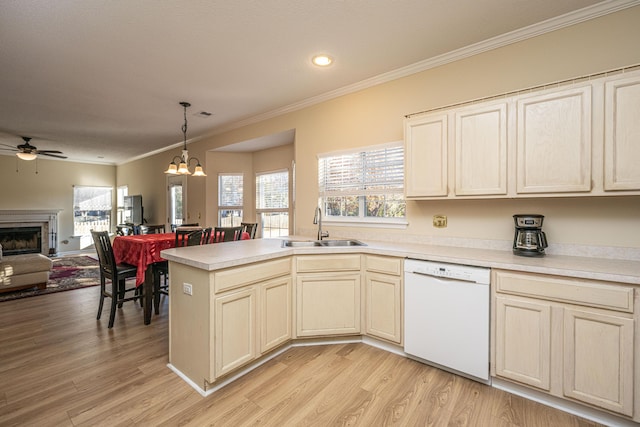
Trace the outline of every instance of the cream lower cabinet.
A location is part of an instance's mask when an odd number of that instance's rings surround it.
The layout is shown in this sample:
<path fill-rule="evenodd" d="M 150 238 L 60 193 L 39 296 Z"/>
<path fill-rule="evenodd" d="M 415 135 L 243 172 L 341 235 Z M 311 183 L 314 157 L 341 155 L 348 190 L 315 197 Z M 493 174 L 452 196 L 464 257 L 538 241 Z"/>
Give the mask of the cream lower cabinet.
<path fill-rule="evenodd" d="M 550 391 L 551 311 L 551 305 L 542 301 L 538 301 L 507 298 L 501 296 L 496 298 L 495 304 L 496 322 L 495 347 L 495 365 L 496 375 L 523 383 L 546 391 Z"/>
<path fill-rule="evenodd" d="M 292 257 L 286 257 L 210 272 L 199 268 L 171 262 L 169 355 L 170 364 L 204 390 L 220 378 L 255 360 L 292 338 Z M 182 283 L 192 285 L 192 295 L 184 294 Z"/>
<path fill-rule="evenodd" d="M 255 359 L 264 353 L 291 339 L 292 308 L 291 303 L 291 258 L 283 258 L 275 260 L 222 270 L 214 273 L 213 277 L 215 293 L 214 300 L 214 332 L 215 378 L 222 376 Z"/>
<path fill-rule="evenodd" d="M 640 375 L 634 368 L 634 358 L 638 359 L 634 344 L 637 339 L 635 325 L 638 320 L 639 305 L 637 288 L 611 283 L 544 275 L 494 270 L 492 280 L 494 291 L 494 339 L 492 363 L 492 375 L 515 381 L 559 397 L 566 398 L 629 417 L 636 421 L 640 420 L 640 410 L 634 402 L 634 395 L 639 392 Z"/>
<path fill-rule="evenodd" d="M 633 412 L 633 357 L 634 349 L 633 342 L 634 320 L 615 315 L 611 315 L 583 309 L 568 309 L 564 310 L 564 372 L 563 391 L 565 396 L 616 412 L 631 416 Z"/>
<path fill-rule="evenodd" d="M 261 335 L 260 346 L 260 351 L 264 353 L 292 339 L 292 281 L 291 277 L 287 276 L 268 281 L 260 285 L 260 331 Z"/>
<path fill-rule="evenodd" d="M 215 314 L 215 369 L 216 377 L 226 374 L 253 360 L 259 355 L 268 351 L 290 340 L 292 335 L 291 330 L 292 315 L 291 300 L 291 279 L 288 275 L 217 296 L 214 300 Z"/>
<path fill-rule="evenodd" d="M 257 309 L 257 290 L 254 285 L 248 288 L 230 292 L 216 297 L 214 301 L 215 323 L 215 371 L 216 377 L 223 375 L 255 359 L 257 355 L 257 321 L 256 317 Z"/>
<path fill-rule="evenodd" d="M 360 320 L 361 316 L 361 291 L 360 254 L 337 254 L 335 255 L 322 255 L 300 256 L 296 257 L 296 304 L 297 308 L 296 333 L 298 337 L 360 334 L 361 330 Z"/>
<path fill-rule="evenodd" d="M 393 342 L 402 345 L 402 275 L 402 259 L 368 255 L 364 257 L 365 263 L 365 334 Z"/>

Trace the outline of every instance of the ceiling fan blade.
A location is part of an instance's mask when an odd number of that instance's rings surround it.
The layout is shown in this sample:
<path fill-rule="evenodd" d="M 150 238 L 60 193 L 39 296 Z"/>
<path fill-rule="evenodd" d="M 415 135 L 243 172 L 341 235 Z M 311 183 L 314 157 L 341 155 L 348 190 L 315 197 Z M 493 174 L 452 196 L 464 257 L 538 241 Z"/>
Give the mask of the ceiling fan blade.
<path fill-rule="evenodd" d="M 18 149 L 14 146 L 2 143 L 0 143 L 0 145 L 7 147 L 10 147 L 8 148 L 2 148 L 5 149 L 11 149 L 15 151 L 18 151 Z"/>
<path fill-rule="evenodd" d="M 38 152 L 38 155 L 42 155 L 56 158 L 67 159 L 67 156 L 63 156 L 55 154 L 51 154 L 46 152 Z"/>
<path fill-rule="evenodd" d="M 46 154 L 50 153 L 57 154 L 62 154 L 62 152 L 57 150 L 37 150 L 37 153 L 40 154 Z"/>

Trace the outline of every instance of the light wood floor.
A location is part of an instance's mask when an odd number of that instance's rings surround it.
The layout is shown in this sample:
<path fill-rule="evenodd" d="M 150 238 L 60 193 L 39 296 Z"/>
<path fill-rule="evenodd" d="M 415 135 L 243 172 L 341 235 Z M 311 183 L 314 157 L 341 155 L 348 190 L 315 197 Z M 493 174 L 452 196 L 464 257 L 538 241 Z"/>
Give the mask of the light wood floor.
<path fill-rule="evenodd" d="M 556 410 L 363 344 L 354 344 L 293 348 L 232 384 L 206 398 L 202 397 L 168 369 L 168 318 L 166 301 L 159 316 L 154 315 L 151 325 L 143 326 L 141 308 L 130 302 L 119 312 L 113 330 L 107 330 L 108 313 L 105 308 L 102 321 L 95 321 L 99 291 L 96 287 L 0 303 L 0 426 L 157 425 L 279 426 L 328 425 L 367 426 L 591 426 L 595 424 Z"/>

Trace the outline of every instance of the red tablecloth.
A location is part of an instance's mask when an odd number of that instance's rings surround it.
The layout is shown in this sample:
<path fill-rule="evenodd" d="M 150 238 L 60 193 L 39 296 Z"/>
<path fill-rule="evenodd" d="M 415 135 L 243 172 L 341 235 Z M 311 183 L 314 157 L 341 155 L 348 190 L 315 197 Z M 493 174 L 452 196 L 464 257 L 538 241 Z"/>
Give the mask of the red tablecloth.
<path fill-rule="evenodd" d="M 116 263 L 125 263 L 137 266 L 136 282 L 136 286 L 141 285 L 144 281 L 146 268 L 151 264 L 165 260 L 159 255 L 162 250 L 175 247 L 175 233 L 164 233 L 160 234 L 153 234 L 122 236 L 117 236 L 112 243 Z M 243 232 L 241 236 L 242 241 L 250 239 L 249 233 Z"/>
<path fill-rule="evenodd" d="M 165 233 L 161 234 L 153 234 L 122 236 L 117 236 L 112 243 L 115 259 L 117 263 L 125 263 L 137 266 L 136 282 L 136 286 L 141 285 L 144 281 L 146 268 L 154 262 L 165 261 L 160 255 L 161 250 L 172 248 L 175 246 L 175 233 Z"/>

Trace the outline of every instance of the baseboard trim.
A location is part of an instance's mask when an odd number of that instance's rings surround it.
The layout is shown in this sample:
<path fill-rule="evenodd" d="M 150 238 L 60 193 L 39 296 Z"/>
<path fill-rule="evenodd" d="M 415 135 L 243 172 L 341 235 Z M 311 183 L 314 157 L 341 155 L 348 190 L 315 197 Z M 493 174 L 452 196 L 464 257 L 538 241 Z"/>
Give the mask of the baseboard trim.
<path fill-rule="evenodd" d="M 631 420 L 627 419 L 579 404 L 574 402 L 533 390 L 523 386 L 493 377 L 492 378 L 492 386 L 496 388 L 507 392 L 560 410 L 604 425 L 615 427 L 638 427 L 638 423 Z"/>

